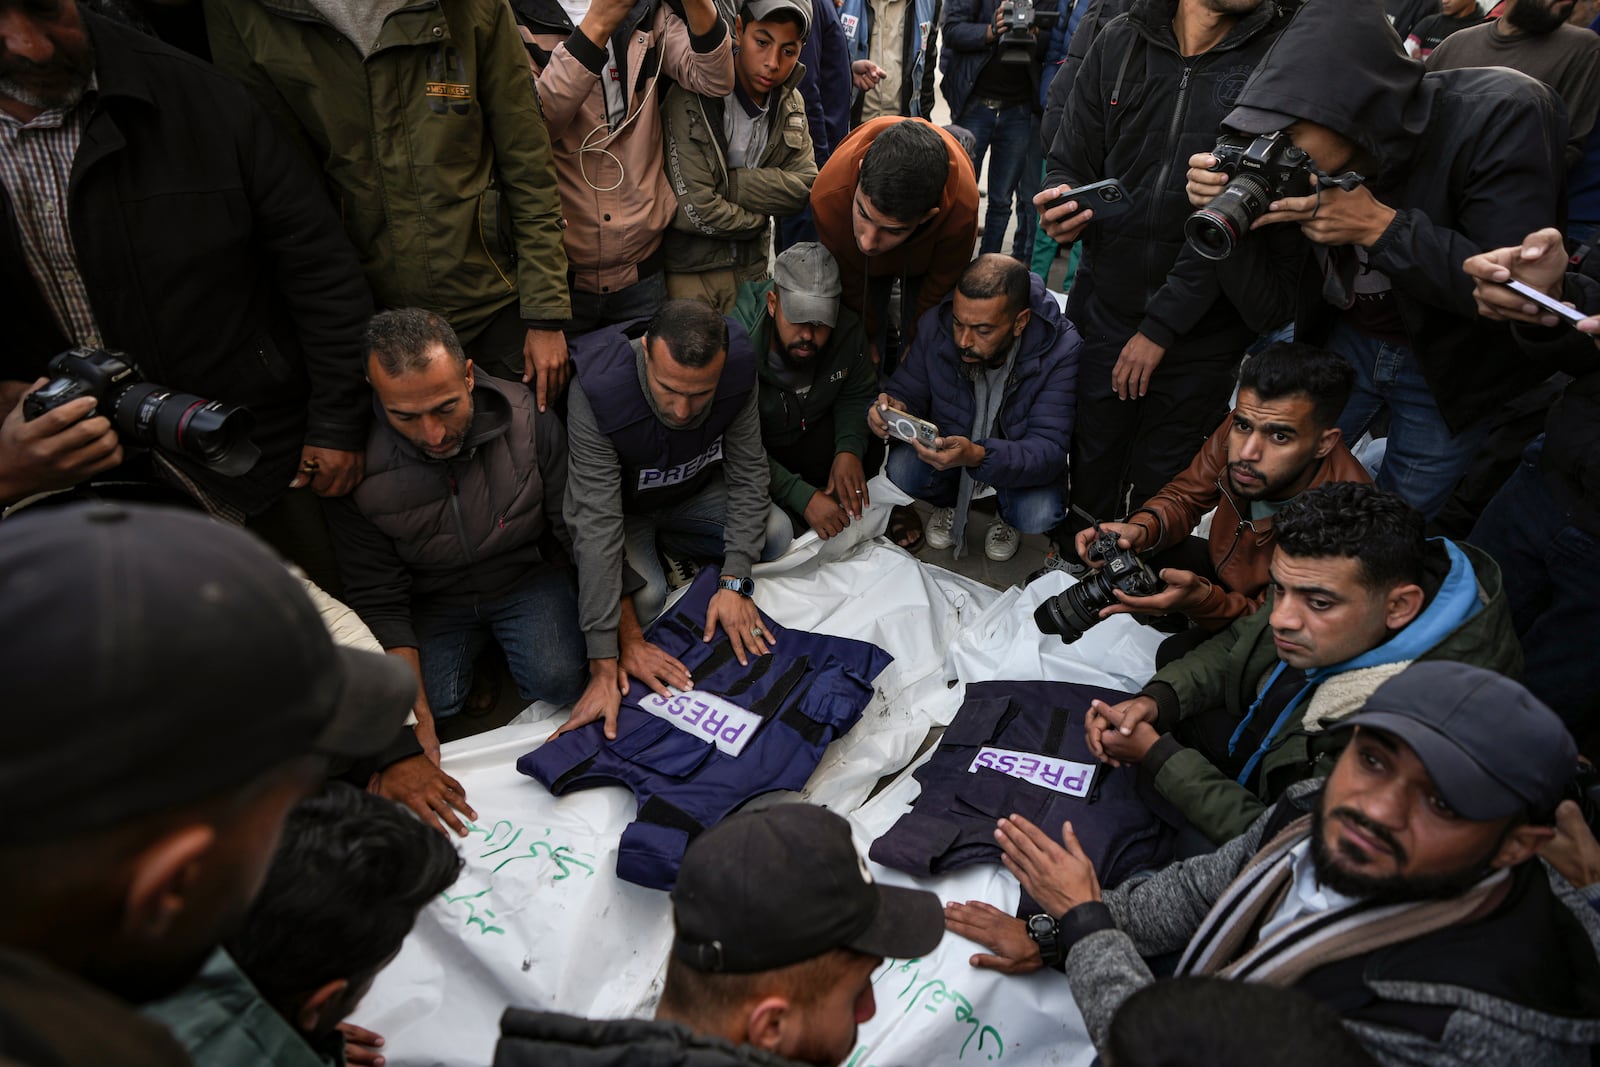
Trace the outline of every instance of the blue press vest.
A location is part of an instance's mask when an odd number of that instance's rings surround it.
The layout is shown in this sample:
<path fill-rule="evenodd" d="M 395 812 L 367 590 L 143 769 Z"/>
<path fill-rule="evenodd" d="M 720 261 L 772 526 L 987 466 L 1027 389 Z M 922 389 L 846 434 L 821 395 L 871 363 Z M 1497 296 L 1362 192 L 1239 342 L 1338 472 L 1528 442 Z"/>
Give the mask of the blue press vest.
<path fill-rule="evenodd" d="M 929 118 L 919 114 L 918 104 L 927 58 L 927 45 L 935 16 L 936 0 L 910 0 L 911 23 L 907 28 L 907 36 L 911 41 L 913 59 L 902 77 L 902 96 L 909 94 L 908 117 Z M 876 16 L 869 0 L 844 0 L 838 11 L 852 61 L 870 59 L 871 30 Z M 881 65 L 887 66 L 891 63 L 904 66 L 904 56 L 894 56 L 880 60 Z"/>
<path fill-rule="evenodd" d="M 638 818 L 622 832 L 616 872 L 622 879 L 652 888 L 671 889 L 688 841 L 754 797 L 773 791 L 802 789 L 830 743 L 851 730 L 874 694 L 872 681 L 893 659 L 887 652 L 867 642 L 784 629 L 762 613 L 760 622 L 776 640 L 771 652 L 740 666 L 725 635 L 709 645 L 702 640 L 706 607 L 717 585 L 716 568 L 705 568 L 674 608 L 651 625 L 646 637 L 689 669 L 696 688 L 668 702 L 695 732 L 688 732 L 639 707 L 654 696 L 645 686 L 634 683 L 620 705 L 617 740 L 607 742 L 599 720 L 543 744 L 518 760 L 517 770 L 542 782 L 556 795 L 606 784 L 631 788 L 639 803 Z M 714 694 L 760 717 L 759 725 L 746 726 L 695 706 L 696 694 Z M 751 730 L 738 756 L 722 751 L 709 738 L 731 739 L 740 728 Z"/>
<path fill-rule="evenodd" d="M 1053 682 L 990 681 L 967 684 L 964 701 L 932 757 L 913 774 L 923 789 L 911 809 L 873 843 L 868 854 L 877 863 L 923 877 L 980 863 L 999 863 L 1001 852 L 993 837 L 998 818 L 1015 813 L 1022 815 L 1059 842 L 1062 823 L 1068 820 L 1105 886 L 1112 887 L 1134 873 L 1167 863 L 1172 854 L 1173 834 L 1151 805 L 1165 806 L 1174 821 L 1177 814 L 1154 795 L 1149 803 L 1140 795 L 1136 767 L 1113 768 L 1096 762 L 1084 738 L 1084 712 L 1096 697 L 1114 705 L 1129 696 L 1084 684 Z M 980 750 L 986 747 L 1047 756 L 1097 766 L 1087 797 L 1071 796 L 992 768 L 990 762 L 973 769 Z M 1041 909 L 1023 892 L 1023 914 Z"/>
<path fill-rule="evenodd" d="M 642 337 L 648 323 L 641 321 L 584 335 L 572 341 L 570 352 L 580 382 L 592 408 L 599 429 L 610 439 L 622 463 L 621 480 L 623 510 L 629 514 L 661 508 L 693 495 L 722 463 L 723 434 L 747 404 L 756 386 L 756 360 L 747 335 L 737 322 L 729 318 L 729 348 L 708 416 L 700 426 L 690 429 L 672 429 L 662 423 L 652 410 L 639 379 L 633 339 Z"/>

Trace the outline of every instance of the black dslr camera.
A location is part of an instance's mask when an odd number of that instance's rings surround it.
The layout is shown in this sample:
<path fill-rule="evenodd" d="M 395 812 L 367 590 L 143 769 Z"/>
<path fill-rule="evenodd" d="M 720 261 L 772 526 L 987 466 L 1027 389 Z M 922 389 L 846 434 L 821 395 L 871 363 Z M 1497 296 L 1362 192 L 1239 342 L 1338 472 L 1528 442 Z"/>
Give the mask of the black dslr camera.
<path fill-rule="evenodd" d="M 1056 596 L 1043 601 L 1034 613 L 1035 623 L 1043 633 L 1059 635 L 1064 643 L 1073 643 L 1102 620 L 1098 614 L 1101 610 L 1118 602 L 1114 594 L 1118 589 L 1130 596 L 1148 596 L 1163 591 L 1166 583 L 1132 551 L 1120 547 L 1118 533 L 1100 529 L 1097 523 L 1095 540 L 1089 550 L 1089 560 L 1105 562 L 1102 567 Z"/>
<path fill-rule="evenodd" d="M 1042 34 L 1047 34 L 1053 27 L 1060 13 L 1056 10 L 1037 11 L 1033 0 L 1006 0 L 1001 9 L 1006 15 L 1008 29 L 996 40 L 1000 62 L 1010 64 L 1027 64 L 1035 61 L 1038 56 L 1038 38 L 1032 31 L 1035 27 Z"/>
<path fill-rule="evenodd" d="M 44 385 L 24 398 L 24 418 L 31 420 L 80 397 L 91 396 L 97 400 L 96 414 L 109 418 L 123 444 L 158 449 L 186 456 L 227 477 L 241 476 L 252 468 L 261 454 L 249 437 L 255 419 L 247 409 L 170 390 L 144 381 L 136 366 L 126 355 L 100 349 L 76 348 L 58 354 L 47 364 L 52 377 Z"/>
<path fill-rule="evenodd" d="M 1309 195 L 1316 186 L 1310 156 L 1293 144 L 1285 130 L 1256 136 L 1224 133 L 1210 152 L 1218 161 L 1214 170 L 1230 175 L 1231 181 L 1211 203 L 1193 212 L 1185 221 L 1184 231 L 1189 243 L 1202 255 L 1215 261 L 1227 258 L 1255 220 L 1267 212 L 1268 205 L 1279 198 Z"/>

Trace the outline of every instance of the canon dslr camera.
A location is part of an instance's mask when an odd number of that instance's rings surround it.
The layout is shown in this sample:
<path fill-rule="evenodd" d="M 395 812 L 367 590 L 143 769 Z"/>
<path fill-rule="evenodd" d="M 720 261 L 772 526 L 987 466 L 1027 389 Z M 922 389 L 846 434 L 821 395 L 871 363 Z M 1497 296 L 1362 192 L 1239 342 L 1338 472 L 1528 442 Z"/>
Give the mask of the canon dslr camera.
<path fill-rule="evenodd" d="M 1184 231 L 1189 243 L 1202 255 L 1211 260 L 1224 260 L 1275 199 L 1309 195 L 1316 186 L 1310 157 L 1294 145 L 1284 130 L 1256 136 L 1224 133 L 1210 153 L 1219 161 L 1213 170 L 1230 175 L 1231 181 L 1215 199 L 1186 218 Z"/>
<path fill-rule="evenodd" d="M 50 380 L 23 399 L 24 418 L 31 420 L 82 396 L 96 398 L 96 413 L 109 419 L 123 444 L 161 450 L 188 457 L 225 476 L 240 476 L 251 470 L 261 453 L 249 437 L 255 419 L 247 409 L 178 392 L 144 381 L 134 363 L 125 354 L 80 347 L 57 354 L 49 363 Z"/>
<path fill-rule="evenodd" d="M 1114 594 L 1118 589 L 1130 596 L 1148 596 L 1163 591 L 1166 583 L 1132 551 L 1120 547 L 1118 534 L 1096 526 L 1097 535 L 1088 552 L 1090 561 L 1103 561 L 1104 565 L 1058 595 L 1042 602 L 1034 613 L 1035 624 L 1043 633 L 1059 635 L 1064 643 L 1073 643 L 1102 620 L 1098 614 L 1101 610 L 1118 602 Z"/>

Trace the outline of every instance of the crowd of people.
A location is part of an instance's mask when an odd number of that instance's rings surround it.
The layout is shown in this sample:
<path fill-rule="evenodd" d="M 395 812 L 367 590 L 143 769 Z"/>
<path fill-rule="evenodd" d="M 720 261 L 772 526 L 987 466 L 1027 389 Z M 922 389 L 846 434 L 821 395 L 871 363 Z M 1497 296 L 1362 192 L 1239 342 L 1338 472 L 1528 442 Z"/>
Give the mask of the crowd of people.
<path fill-rule="evenodd" d="M 756 564 L 868 520 L 878 477 L 917 502 L 875 517 L 900 549 L 1004 561 L 1045 542 L 1034 576 L 1099 583 L 1105 604 L 1055 606 L 1062 632 L 1124 614 L 1163 633 L 1150 678 L 1121 701 L 1095 700 L 1072 721 L 1100 768 L 1130 777 L 1175 838 L 1177 861 L 1103 885 L 1073 829 L 1007 814 L 992 832 L 1027 909 L 877 885 L 841 816 L 800 802 L 730 816 L 692 839 L 671 892 L 675 933 L 655 1020 L 587 1020 L 533 1010 L 508 1011 L 496 1063 L 842 1064 L 874 1009 L 872 976 L 884 959 L 927 955 L 948 929 L 983 948 L 972 964 L 1013 974 L 1062 969 L 1102 1063 L 1589 1064 L 1600 1044 L 1600 782 L 1600 657 L 1584 651 L 1600 592 L 1600 10 L 1589 0 L 712 0 L 0 0 L 0 271 L 11 334 L 0 348 L 0 652 L 15 730 L 0 776 L 16 817 L 0 842 L 0 1060 L 30 1064 L 383 1064 L 383 1039 L 347 1021 L 426 905 L 456 881 L 473 804 L 442 764 L 439 726 L 482 698 L 492 644 L 520 697 L 566 709 L 555 731 L 618 741 L 625 696 L 690 692 L 697 679 L 649 634 L 676 588 L 717 578 L 694 634 L 743 666 L 773 660 L 780 635 L 757 608 Z"/>

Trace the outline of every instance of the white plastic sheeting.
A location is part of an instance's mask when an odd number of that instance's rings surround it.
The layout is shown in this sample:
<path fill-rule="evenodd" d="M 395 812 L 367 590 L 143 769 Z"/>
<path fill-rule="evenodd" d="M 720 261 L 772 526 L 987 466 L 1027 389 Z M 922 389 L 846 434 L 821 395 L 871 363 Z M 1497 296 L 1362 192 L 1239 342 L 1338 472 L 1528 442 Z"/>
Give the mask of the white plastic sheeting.
<path fill-rule="evenodd" d="M 354 1020 L 385 1035 L 387 1061 L 396 1066 L 489 1064 L 502 1010 L 512 1004 L 596 1017 L 648 1016 L 657 997 L 672 934 L 668 895 L 622 882 L 613 874 L 618 836 L 637 811 L 632 794 L 623 788 L 597 788 L 555 799 L 542 785 L 515 772 L 515 759 L 544 740 L 564 715 L 537 704 L 506 727 L 444 746 L 444 767 L 464 785 L 479 816 L 462 848 L 467 867 L 456 885 L 423 912 L 397 960 L 381 975 Z M 907 808 L 919 789 L 907 769 L 931 728 L 948 724 L 961 702 L 961 680 L 1051 678 L 1133 689 L 1148 676 L 1156 635 L 1121 618 L 1100 626 L 1075 647 L 1037 633 L 1030 615 L 1045 592 L 1056 593 L 1070 580 L 1058 575 L 1003 594 L 918 560 L 880 540 L 890 506 L 907 499 L 884 479 L 871 483 L 873 506 L 860 522 L 826 543 L 807 533 L 783 558 L 758 568 L 758 605 L 785 626 L 871 641 L 894 655 L 859 726 L 830 747 L 800 797 L 852 816 L 861 852 Z M 879 1015 L 865 1026 L 849 1067 L 988 1063 L 1080 1065 L 1093 1059 L 1064 978 L 1054 971 L 1016 979 L 970 968 L 971 943 L 951 935 L 925 960 L 887 962 L 874 979 Z M 1018 885 L 1001 867 L 983 866 L 921 881 L 873 865 L 884 882 L 922 885 L 946 900 L 982 899 L 1008 910 L 1017 905 Z M 891 786 L 865 804 L 876 782 L 904 769 Z"/>

